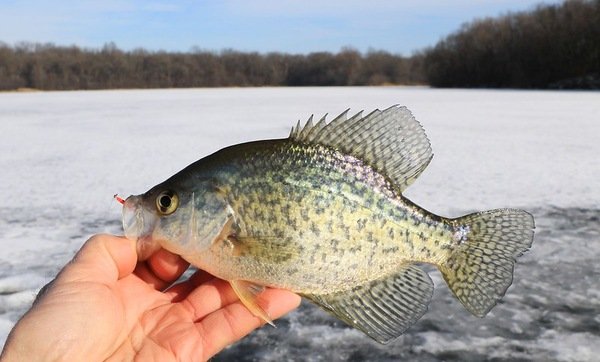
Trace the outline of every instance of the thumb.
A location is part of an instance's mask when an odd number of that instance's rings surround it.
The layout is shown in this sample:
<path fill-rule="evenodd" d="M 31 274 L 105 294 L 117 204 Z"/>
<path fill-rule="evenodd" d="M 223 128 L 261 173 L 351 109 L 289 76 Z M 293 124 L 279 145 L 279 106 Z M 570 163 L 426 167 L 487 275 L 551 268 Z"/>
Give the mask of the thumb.
<path fill-rule="evenodd" d="M 136 242 L 126 238 L 105 234 L 100 234 L 92 237 L 86 242 L 68 265 L 63 270 L 57 279 L 63 281 L 86 281 L 99 282 L 110 284 L 132 273 L 137 263 Z"/>

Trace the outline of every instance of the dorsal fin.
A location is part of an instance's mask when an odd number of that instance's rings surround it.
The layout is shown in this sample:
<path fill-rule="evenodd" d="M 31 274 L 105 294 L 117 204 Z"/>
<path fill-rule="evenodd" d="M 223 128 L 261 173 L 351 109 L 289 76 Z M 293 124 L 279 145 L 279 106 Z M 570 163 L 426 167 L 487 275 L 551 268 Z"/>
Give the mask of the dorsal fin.
<path fill-rule="evenodd" d="M 289 137 L 291 139 L 295 139 L 299 137 L 301 129 L 302 129 L 300 122 L 300 120 L 298 120 L 296 126 L 292 126 L 292 128 Z"/>
<path fill-rule="evenodd" d="M 429 141 L 421 125 L 406 107 L 393 106 L 385 110 L 376 110 L 363 117 L 361 111 L 347 120 L 348 109 L 327 125 L 323 117 L 316 125 L 312 125 L 312 116 L 308 123 L 301 129 L 299 123 L 291 132 L 289 139 L 308 144 L 318 144 L 332 148 L 351 155 L 360 159 L 382 174 L 387 176 L 402 192 L 420 175 L 432 159 L 433 155 Z"/>
<path fill-rule="evenodd" d="M 314 139 L 315 136 L 319 134 L 320 130 L 326 126 L 327 125 L 326 120 L 326 116 L 328 115 L 324 115 L 319 121 L 319 122 L 312 127 L 303 138 L 309 142 Z"/>
<path fill-rule="evenodd" d="M 305 139 L 308 134 L 313 128 L 313 115 L 311 115 L 308 120 L 304 127 L 299 131 L 298 138 Z"/>

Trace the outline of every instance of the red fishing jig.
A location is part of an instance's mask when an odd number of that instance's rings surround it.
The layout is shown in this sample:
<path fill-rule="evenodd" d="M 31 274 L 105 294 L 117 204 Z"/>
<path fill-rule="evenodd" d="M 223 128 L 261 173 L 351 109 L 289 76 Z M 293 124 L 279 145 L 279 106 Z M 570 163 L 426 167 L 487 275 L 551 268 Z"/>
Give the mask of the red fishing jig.
<path fill-rule="evenodd" d="M 117 195 L 119 194 L 116 194 L 113 196 L 115 200 L 122 204 L 126 203 L 124 202 L 126 201 L 122 198 Z"/>

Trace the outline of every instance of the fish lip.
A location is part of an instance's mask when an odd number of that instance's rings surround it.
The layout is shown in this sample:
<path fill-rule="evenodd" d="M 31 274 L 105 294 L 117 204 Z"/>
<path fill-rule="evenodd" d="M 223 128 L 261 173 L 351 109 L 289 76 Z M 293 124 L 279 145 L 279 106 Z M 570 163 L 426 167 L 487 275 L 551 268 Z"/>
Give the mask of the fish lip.
<path fill-rule="evenodd" d="M 142 236 L 142 232 L 144 224 L 143 212 L 141 204 L 141 197 L 132 195 L 128 197 L 123 205 L 122 216 L 122 221 L 125 237 L 131 240 L 136 241 Z"/>
<path fill-rule="evenodd" d="M 138 260 L 147 260 L 154 252 L 160 248 L 160 244 L 154 240 L 152 234 L 157 221 L 155 215 L 148 211 L 143 206 L 143 200 L 141 195 L 133 196 L 128 197 L 123 205 L 123 220 L 122 220 L 125 237 L 130 240 L 135 241 L 137 250 Z"/>
<path fill-rule="evenodd" d="M 125 237 L 131 240 L 136 241 L 147 238 L 152 234 L 157 222 L 157 216 L 144 208 L 142 196 L 140 194 L 135 196 L 129 196 L 123 205 L 123 218 L 122 220 Z"/>

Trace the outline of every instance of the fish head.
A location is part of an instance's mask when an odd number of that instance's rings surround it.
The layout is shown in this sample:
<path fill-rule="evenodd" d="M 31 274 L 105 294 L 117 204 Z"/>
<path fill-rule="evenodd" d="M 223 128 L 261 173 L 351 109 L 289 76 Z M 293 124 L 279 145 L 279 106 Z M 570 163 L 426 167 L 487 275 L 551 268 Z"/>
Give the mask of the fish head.
<path fill-rule="evenodd" d="M 144 194 L 128 196 L 123 205 L 123 227 L 126 238 L 137 241 L 138 258 L 143 261 L 156 251 L 162 248 L 184 257 L 205 251 L 219 238 L 231 217 L 230 209 L 220 189 L 214 186 L 211 180 L 197 180 L 193 182 L 175 182 L 168 180 L 154 187 Z"/>

